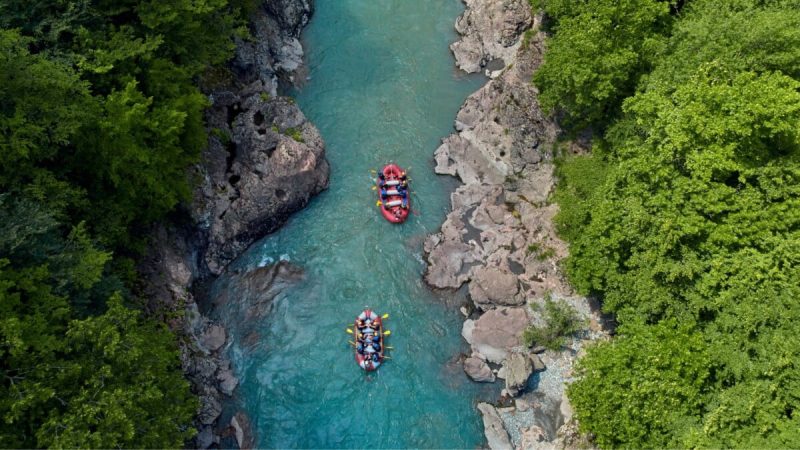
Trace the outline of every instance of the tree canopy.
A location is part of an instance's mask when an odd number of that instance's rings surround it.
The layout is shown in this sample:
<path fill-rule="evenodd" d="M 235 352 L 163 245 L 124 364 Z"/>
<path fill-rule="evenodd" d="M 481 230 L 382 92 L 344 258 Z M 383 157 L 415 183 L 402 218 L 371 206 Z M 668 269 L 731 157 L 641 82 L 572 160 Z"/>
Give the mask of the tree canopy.
<path fill-rule="evenodd" d="M 197 86 L 200 78 L 210 67 L 223 64 L 231 57 L 235 36 L 244 34 L 243 19 L 254 5 L 248 0 L 64 0 L 9 0 L 0 2 L 0 376 L 0 442 L 9 447 L 179 447 L 191 434 L 189 424 L 198 405 L 180 371 L 176 337 L 162 325 L 142 316 L 135 306 L 141 303 L 130 289 L 135 279 L 132 261 L 143 248 L 146 226 L 162 218 L 191 193 L 185 169 L 196 160 L 206 141 L 202 113 L 208 102 Z"/>
<path fill-rule="evenodd" d="M 800 446 L 800 372 L 797 365 L 800 343 L 796 331 L 800 315 L 800 99 L 800 5 L 797 1 L 695 0 L 670 10 L 672 22 L 656 52 L 639 57 L 641 71 L 631 89 L 613 89 L 620 112 L 606 116 L 591 116 L 591 108 L 575 107 L 574 96 L 587 94 L 586 86 L 565 86 L 540 74 L 534 79 L 553 106 L 587 118 L 599 133 L 591 156 L 568 159 L 558 168 L 561 179 L 555 198 L 563 207 L 557 222 L 572 251 L 566 265 L 571 281 L 583 292 L 601 296 L 604 309 L 615 314 L 621 327 L 612 342 L 595 346 L 580 363 L 581 377 L 569 390 L 583 429 L 594 433 L 603 447 L 726 447 L 775 448 Z M 561 45 L 585 38 L 583 30 L 564 27 L 559 18 L 541 71 L 569 70 L 582 60 L 559 55 Z M 615 42 L 609 52 L 641 45 L 623 39 Z M 577 2 L 602 9 L 604 1 Z M 603 52 L 582 57 L 605 59 Z M 601 11 L 589 20 L 604 20 Z"/>

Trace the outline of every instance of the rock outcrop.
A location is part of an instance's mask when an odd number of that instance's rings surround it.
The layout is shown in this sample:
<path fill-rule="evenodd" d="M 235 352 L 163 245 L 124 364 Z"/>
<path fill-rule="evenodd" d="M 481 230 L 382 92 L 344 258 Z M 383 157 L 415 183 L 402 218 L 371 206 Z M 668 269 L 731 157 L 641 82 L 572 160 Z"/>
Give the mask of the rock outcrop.
<path fill-rule="evenodd" d="M 460 289 L 465 283 L 476 312 L 465 321 L 462 334 L 475 353 L 483 355 L 490 362 L 503 365 L 495 377 L 505 379 L 504 395 L 517 397 L 525 411 L 513 407 L 496 410 L 480 406 L 491 447 L 498 445 L 496 415 L 505 425 L 503 433 L 511 446 L 529 448 L 559 448 L 566 441 L 557 430 L 570 424 L 557 405 L 561 404 L 565 384 L 572 380 L 571 368 L 585 340 L 603 337 L 598 310 L 591 307 L 589 299 L 576 295 L 565 279 L 558 262 L 568 254 L 568 247 L 557 235 L 553 222 L 559 206 L 548 202 L 554 186 L 554 144 L 560 131 L 555 122 L 540 110 L 537 90 L 530 79 L 542 60 L 544 35 L 540 30 L 542 16 L 532 16 L 529 2 L 520 0 L 464 0 L 467 8 L 455 25 L 462 38 L 451 46 L 458 66 L 469 73 L 484 69 L 491 80 L 466 100 L 455 119 L 456 132 L 444 139 L 434 155 L 437 173 L 457 176 L 464 184 L 451 194 L 452 209 L 439 232 L 426 238 L 424 246 L 428 264 L 424 277 L 428 285 L 442 289 Z M 525 348 L 521 338 L 526 327 L 543 325 L 543 319 L 528 306 L 545 303 L 546 297 L 571 304 L 591 326 L 574 337 L 562 352 Z M 480 363 L 473 358 L 464 360 L 467 373 L 482 374 Z"/>
<path fill-rule="evenodd" d="M 472 356 L 464 360 L 463 365 L 465 371 L 470 378 L 477 382 L 494 382 L 496 378 L 492 370 L 488 365 L 484 356 L 477 353 Z"/>
<path fill-rule="evenodd" d="M 488 446 L 492 450 L 509 450 L 513 448 L 507 432 L 504 427 L 503 422 L 498 413 L 495 407 L 487 403 L 479 403 L 477 407 L 483 417 L 484 431 Z"/>
<path fill-rule="evenodd" d="M 281 83 L 290 84 L 301 81 L 303 76 L 303 50 L 299 39 L 301 31 L 309 21 L 314 9 L 312 0 L 264 0 L 252 18 L 250 26 L 252 38 L 246 40 L 238 39 L 236 43 L 236 52 L 232 67 L 239 80 L 245 84 L 261 80 L 268 95 L 275 96 Z"/>
<path fill-rule="evenodd" d="M 298 107 L 289 98 L 268 96 L 262 81 L 257 81 L 238 92 L 228 90 L 215 92 L 212 96 L 215 102 L 207 115 L 207 122 L 212 131 L 208 146 L 203 155 L 204 163 L 196 167 L 196 176 L 203 181 L 194 194 L 193 219 L 206 230 L 208 238 L 204 261 L 212 274 L 219 275 L 227 264 L 242 252 L 255 240 L 276 229 L 285 222 L 290 214 L 306 205 L 311 197 L 327 187 L 329 167 L 324 157 L 324 144 L 318 131 L 305 117 Z"/>
<path fill-rule="evenodd" d="M 327 187 L 329 170 L 320 134 L 290 98 L 277 96 L 281 87 L 305 79 L 299 35 L 313 11 L 313 0 L 263 0 L 256 9 L 249 28 L 255 39 L 238 41 L 235 56 L 230 68 L 235 78 L 215 87 L 206 87 L 212 104 L 206 114 L 209 142 L 199 163 L 190 170 L 189 177 L 198 182 L 192 201 L 172 224 L 162 224 L 153 229 L 150 248 L 138 267 L 146 282 L 144 289 L 150 313 L 163 318 L 181 337 L 181 360 L 184 372 L 201 403 L 195 422 L 198 432 L 190 447 L 205 448 L 232 445 L 229 441 L 234 437 L 240 448 L 251 447 L 255 441 L 247 417 L 238 413 L 225 425 L 219 423 L 225 397 L 233 394 L 239 382 L 225 353 L 230 337 L 224 328 L 201 315 L 193 291 L 195 286 L 222 273 L 228 264 L 256 240 L 280 227 L 291 213 L 305 206 L 311 197 Z M 276 289 L 303 276 L 297 268 L 278 264 L 234 277 L 245 288 L 259 293 L 252 296 L 255 308 L 247 314 L 255 314 L 267 308 Z M 223 296 L 217 296 L 214 301 L 230 301 Z"/>
<path fill-rule="evenodd" d="M 529 0 L 521 0 L 485 1 L 481 0 L 464 0 L 467 8 L 463 14 L 457 19 L 455 26 L 457 31 L 462 35 L 461 39 L 450 46 L 456 59 L 457 65 L 463 70 L 469 73 L 477 72 L 486 65 L 498 60 L 496 64 L 500 70 L 512 62 L 520 44 L 519 35 L 530 27 L 532 19 Z"/>

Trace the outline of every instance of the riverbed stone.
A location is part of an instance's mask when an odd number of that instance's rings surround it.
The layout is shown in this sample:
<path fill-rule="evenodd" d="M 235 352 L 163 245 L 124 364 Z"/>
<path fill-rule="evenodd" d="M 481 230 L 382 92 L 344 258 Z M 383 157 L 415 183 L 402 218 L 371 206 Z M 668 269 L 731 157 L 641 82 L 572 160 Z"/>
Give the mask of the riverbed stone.
<path fill-rule="evenodd" d="M 201 345 L 206 349 L 213 352 L 223 346 L 226 340 L 226 333 L 224 327 L 215 324 L 207 328 L 200 338 Z"/>
<path fill-rule="evenodd" d="M 529 325 L 529 319 L 525 308 L 518 308 L 505 307 L 487 311 L 475 321 L 466 320 L 462 329 L 462 334 L 474 350 L 486 356 L 488 361 L 500 364 L 507 356 L 509 351 L 514 348 L 520 346 L 522 331 Z"/>
<path fill-rule="evenodd" d="M 482 309 L 493 305 L 512 306 L 518 306 L 525 302 L 524 298 L 518 298 L 517 294 L 519 290 L 517 277 L 513 274 L 496 267 L 478 267 L 472 273 L 472 280 L 469 285 L 469 290 L 470 296 L 475 304 Z"/>
<path fill-rule="evenodd" d="M 504 361 L 503 366 L 506 370 L 505 384 L 506 388 L 510 395 L 515 396 L 519 394 L 527 386 L 528 380 L 533 370 L 533 366 L 530 360 L 526 355 L 518 353 L 513 353 Z"/>
<path fill-rule="evenodd" d="M 495 382 L 495 376 L 491 369 L 485 361 L 481 359 L 473 357 L 470 357 L 464 360 L 464 369 L 468 376 L 477 382 Z"/>
<path fill-rule="evenodd" d="M 531 361 L 533 368 L 534 371 L 537 372 L 546 370 L 546 366 L 539 356 L 536 354 L 530 354 L 529 357 Z"/>
<path fill-rule="evenodd" d="M 200 396 L 200 409 L 197 416 L 198 421 L 202 424 L 209 425 L 213 423 L 220 415 L 222 411 L 222 406 L 217 395 L 211 393 Z"/>
<path fill-rule="evenodd" d="M 502 61 L 495 69 L 502 68 L 512 61 L 519 45 L 519 35 L 531 25 L 531 9 L 527 0 L 486 1 L 478 0 L 465 0 L 467 7 L 464 12 L 456 21 L 455 28 L 461 35 L 461 39 L 450 46 L 456 59 L 457 65 L 463 70 L 470 73 L 478 71 L 492 61 L 498 59 Z"/>
<path fill-rule="evenodd" d="M 482 414 L 485 436 L 487 440 L 488 446 L 491 450 L 510 450 L 513 448 L 507 432 L 499 415 L 495 407 L 487 403 L 479 403 L 477 407 Z"/>
<path fill-rule="evenodd" d="M 239 381 L 237 377 L 233 373 L 230 369 L 220 370 L 216 378 L 219 380 L 219 385 L 220 391 L 226 395 L 230 396 L 238 385 Z"/>
<path fill-rule="evenodd" d="M 211 426 L 203 426 L 199 428 L 198 433 L 195 438 L 197 448 L 202 449 L 207 449 L 213 444 L 214 440 L 214 435 Z"/>

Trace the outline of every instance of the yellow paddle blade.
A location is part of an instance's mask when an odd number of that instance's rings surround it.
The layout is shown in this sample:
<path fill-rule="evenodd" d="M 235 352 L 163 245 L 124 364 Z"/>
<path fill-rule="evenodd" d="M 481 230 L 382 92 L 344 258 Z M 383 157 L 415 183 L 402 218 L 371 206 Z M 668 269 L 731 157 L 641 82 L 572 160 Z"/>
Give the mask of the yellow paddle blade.
<path fill-rule="evenodd" d="M 347 328 L 346 331 L 349 334 L 353 334 L 353 330 L 349 328 Z"/>
<path fill-rule="evenodd" d="M 385 349 L 389 350 L 393 350 L 395 348 L 391 346 L 385 346 Z"/>
<path fill-rule="evenodd" d="M 381 205 L 382 207 L 382 203 L 381 201 L 377 201 L 376 204 L 376 206 L 380 207 Z"/>
<path fill-rule="evenodd" d="M 375 173 L 377 173 L 377 170 L 375 169 L 370 169 L 370 172 L 374 174 Z"/>
<path fill-rule="evenodd" d="M 349 344 L 353 346 L 356 346 L 356 343 L 352 341 L 348 341 Z"/>
<path fill-rule="evenodd" d="M 386 330 L 383 334 L 388 336 L 389 334 L 390 336 L 391 332 L 390 330 Z"/>
<path fill-rule="evenodd" d="M 375 186 L 373 186 L 372 185 L 371 190 L 376 191 L 377 189 L 377 187 Z"/>
<path fill-rule="evenodd" d="M 389 318 L 389 314 L 387 313 L 383 315 L 382 318 L 383 319 L 387 319 Z"/>

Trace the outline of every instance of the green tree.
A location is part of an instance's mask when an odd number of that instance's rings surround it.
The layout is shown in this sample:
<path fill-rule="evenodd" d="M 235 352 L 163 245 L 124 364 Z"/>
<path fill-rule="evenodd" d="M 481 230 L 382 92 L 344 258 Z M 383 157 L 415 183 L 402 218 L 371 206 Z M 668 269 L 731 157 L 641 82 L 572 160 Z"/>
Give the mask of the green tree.
<path fill-rule="evenodd" d="M 654 58 L 663 50 L 672 21 L 669 2 L 649 0 L 545 1 L 543 6 L 555 22 L 553 28 L 554 36 L 548 40 L 543 63 L 533 77 L 541 92 L 539 99 L 543 109 L 547 111 L 559 110 L 563 113 L 567 122 L 575 126 L 582 126 L 604 122 L 617 113 L 622 99 L 633 92 L 640 76 L 648 71 Z"/>
<path fill-rule="evenodd" d="M 800 445 L 799 419 L 800 393 L 797 366 L 800 344 L 795 335 L 800 313 L 800 158 L 800 98 L 798 32 L 800 21 L 797 1 L 695 0 L 680 12 L 665 46 L 651 62 L 653 69 L 639 79 L 634 93 L 621 91 L 623 109 L 597 141 L 594 155 L 566 160 L 559 169 L 560 183 L 555 197 L 563 206 L 557 221 L 562 235 L 570 241 L 571 256 L 566 265 L 571 280 L 579 290 L 602 296 L 604 309 L 615 314 L 621 326 L 613 343 L 596 346 L 581 362 L 581 378 L 569 389 L 584 431 L 593 431 L 602 447 L 795 447 Z"/>

